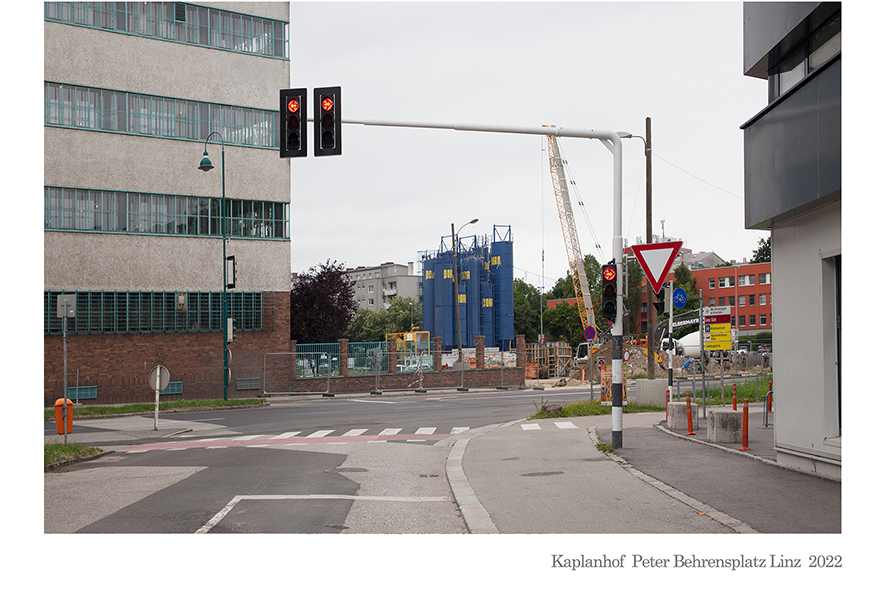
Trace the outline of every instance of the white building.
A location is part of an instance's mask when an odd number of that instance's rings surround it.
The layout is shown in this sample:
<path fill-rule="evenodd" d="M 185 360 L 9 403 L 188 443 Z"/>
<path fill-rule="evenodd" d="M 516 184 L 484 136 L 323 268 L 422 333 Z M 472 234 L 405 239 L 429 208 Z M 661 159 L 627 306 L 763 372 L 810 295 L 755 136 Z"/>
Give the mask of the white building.
<path fill-rule="evenodd" d="M 395 297 L 406 298 L 411 298 L 418 303 L 420 299 L 421 276 L 415 275 L 413 261 L 405 265 L 387 262 L 378 266 L 366 267 L 348 268 L 346 272 L 348 279 L 354 282 L 354 296 L 357 303 L 360 308 L 376 311 L 386 310 L 390 305 L 391 299 Z"/>

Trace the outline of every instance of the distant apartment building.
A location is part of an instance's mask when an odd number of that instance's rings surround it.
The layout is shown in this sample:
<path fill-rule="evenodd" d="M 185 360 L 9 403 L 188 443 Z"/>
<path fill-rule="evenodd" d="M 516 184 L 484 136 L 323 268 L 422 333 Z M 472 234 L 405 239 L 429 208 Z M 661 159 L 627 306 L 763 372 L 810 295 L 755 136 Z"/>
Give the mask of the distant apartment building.
<path fill-rule="evenodd" d="M 420 299 L 421 276 L 414 274 L 414 263 L 409 261 L 406 265 L 387 262 L 377 266 L 350 268 L 346 269 L 346 275 L 354 284 L 354 297 L 359 307 L 377 312 L 387 309 L 394 297 L 411 298 L 418 303 Z"/>

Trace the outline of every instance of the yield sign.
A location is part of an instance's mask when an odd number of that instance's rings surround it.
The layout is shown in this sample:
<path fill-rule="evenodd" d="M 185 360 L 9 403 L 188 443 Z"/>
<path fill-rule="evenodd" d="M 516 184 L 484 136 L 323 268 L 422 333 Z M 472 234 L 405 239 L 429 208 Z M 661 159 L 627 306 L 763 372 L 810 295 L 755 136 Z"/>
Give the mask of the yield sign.
<path fill-rule="evenodd" d="M 636 245 L 632 249 L 655 293 L 660 291 L 679 250 L 682 245 L 681 241 Z"/>

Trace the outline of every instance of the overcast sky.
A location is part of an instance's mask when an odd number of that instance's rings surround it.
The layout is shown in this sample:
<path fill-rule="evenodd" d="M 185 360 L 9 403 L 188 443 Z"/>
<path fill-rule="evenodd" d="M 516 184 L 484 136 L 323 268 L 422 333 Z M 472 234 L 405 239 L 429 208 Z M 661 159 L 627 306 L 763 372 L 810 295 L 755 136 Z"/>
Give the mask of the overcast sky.
<path fill-rule="evenodd" d="M 713 251 L 726 260 L 750 258 L 764 232 L 744 229 L 742 124 L 767 105 L 767 82 L 742 75 L 742 9 L 739 3 L 291 3 L 291 87 L 341 86 L 344 119 L 540 127 L 547 124 L 568 128 L 601 129 L 644 135 L 646 117 L 652 118 L 653 160 L 653 232 L 679 238 L 693 251 Z M 515 277 L 540 286 L 544 251 L 544 286 L 549 289 L 569 268 L 542 136 L 344 125 L 341 156 L 292 159 L 292 270 L 299 272 L 330 259 L 351 267 L 420 261 L 419 252 L 439 249 L 442 237 L 475 217 L 480 221 L 460 234 L 492 235 L 493 225 L 510 225 L 514 242 Z M 613 218 L 612 155 L 599 140 L 560 138 L 559 143 L 575 185 L 569 185 L 582 252 L 607 262 L 612 256 Z M 631 246 L 645 235 L 645 164 L 642 140 L 624 140 L 623 236 Z"/>

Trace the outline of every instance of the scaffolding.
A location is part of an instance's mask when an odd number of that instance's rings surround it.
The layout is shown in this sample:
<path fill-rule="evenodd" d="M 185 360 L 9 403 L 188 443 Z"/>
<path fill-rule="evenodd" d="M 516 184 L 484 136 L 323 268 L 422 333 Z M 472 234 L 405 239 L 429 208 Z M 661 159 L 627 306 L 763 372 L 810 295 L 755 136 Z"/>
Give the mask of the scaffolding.
<path fill-rule="evenodd" d="M 571 346 L 566 342 L 552 342 L 541 344 L 537 343 L 527 344 L 526 348 L 527 362 L 537 365 L 539 369 L 546 368 L 548 377 L 561 377 L 568 376 L 571 369 L 573 357 L 573 352 Z"/>

